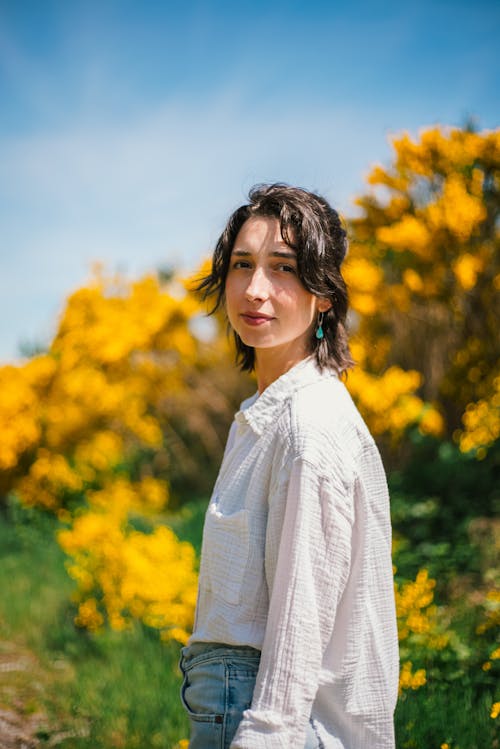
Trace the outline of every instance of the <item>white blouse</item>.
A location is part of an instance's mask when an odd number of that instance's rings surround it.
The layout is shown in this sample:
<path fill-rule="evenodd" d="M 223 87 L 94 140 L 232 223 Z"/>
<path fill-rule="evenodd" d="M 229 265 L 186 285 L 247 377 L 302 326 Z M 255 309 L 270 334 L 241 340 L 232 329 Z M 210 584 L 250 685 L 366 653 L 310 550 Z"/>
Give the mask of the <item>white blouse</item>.
<path fill-rule="evenodd" d="M 388 493 L 382 462 L 374 442 L 342 382 L 331 371 L 320 372 L 311 357 L 298 364 L 258 394 L 243 403 L 232 425 L 221 468 L 205 518 L 197 609 L 191 641 L 253 646 L 262 652 L 251 709 L 246 710 L 230 749 L 298 749 L 304 746 L 307 723 L 311 716 L 325 749 L 390 749 L 394 747 L 393 714 L 397 696 L 399 663 L 391 554 L 391 535 Z"/>

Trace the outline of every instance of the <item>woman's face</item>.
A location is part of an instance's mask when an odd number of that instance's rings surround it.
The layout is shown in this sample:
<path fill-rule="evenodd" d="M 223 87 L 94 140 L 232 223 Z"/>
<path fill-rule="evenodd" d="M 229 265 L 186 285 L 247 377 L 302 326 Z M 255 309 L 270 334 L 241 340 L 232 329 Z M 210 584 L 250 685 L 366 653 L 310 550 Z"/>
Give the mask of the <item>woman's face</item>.
<path fill-rule="evenodd" d="M 305 289 L 298 276 L 296 252 L 282 240 L 278 218 L 251 217 L 244 223 L 235 240 L 225 285 L 226 310 L 231 325 L 245 345 L 255 348 L 257 355 L 260 350 L 285 349 L 299 360 L 309 352 L 311 339 L 316 322 L 318 311 L 325 311 L 330 305 L 328 301 L 320 299 Z"/>

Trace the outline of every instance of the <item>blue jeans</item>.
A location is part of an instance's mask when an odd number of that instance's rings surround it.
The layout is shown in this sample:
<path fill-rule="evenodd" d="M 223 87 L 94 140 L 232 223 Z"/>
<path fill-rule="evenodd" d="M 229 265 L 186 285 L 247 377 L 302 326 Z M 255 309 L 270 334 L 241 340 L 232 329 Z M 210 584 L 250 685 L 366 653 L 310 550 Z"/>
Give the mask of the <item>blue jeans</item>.
<path fill-rule="evenodd" d="M 241 719 L 243 711 L 250 707 L 260 660 L 260 652 L 250 647 L 237 647 L 214 643 L 194 643 L 181 651 L 180 667 L 184 677 L 181 692 L 181 700 L 188 714 L 191 730 L 189 749 L 229 749 Z M 321 745 L 311 723 L 308 723 L 305 749 L 320 749 Z"/>

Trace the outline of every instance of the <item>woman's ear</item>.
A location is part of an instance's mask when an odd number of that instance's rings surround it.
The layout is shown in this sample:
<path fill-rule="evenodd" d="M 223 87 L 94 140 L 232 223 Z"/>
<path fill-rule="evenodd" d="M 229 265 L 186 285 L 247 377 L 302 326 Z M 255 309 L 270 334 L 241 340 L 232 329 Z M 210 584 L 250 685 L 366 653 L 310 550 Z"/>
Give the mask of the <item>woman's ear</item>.
<path fill-rule="evenodd" d="M 328 311 L 328 310 L 332 308 L 332 303 L 327 299 L 323 298 L 319 298 L 318 300 L 317 307 L 317 311 L 320 312 L 324 313 Z"/>

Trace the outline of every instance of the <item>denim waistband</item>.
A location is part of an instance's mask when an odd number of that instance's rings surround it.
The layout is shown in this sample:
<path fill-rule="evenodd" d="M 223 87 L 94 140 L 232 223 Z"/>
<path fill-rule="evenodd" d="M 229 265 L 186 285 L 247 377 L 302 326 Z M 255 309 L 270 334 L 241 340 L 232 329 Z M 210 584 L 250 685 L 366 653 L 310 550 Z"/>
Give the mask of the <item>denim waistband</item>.
<path fill-rule="evenodd" d="M 261 651 L 249 646 L 241 646 L 229 645 L 221 643 L 201 642 L 195 642 L 186 646 L 181 649 L 181 660 L 184 667 L 190 665 L 199 660 L 213 657 L 214 659 L 235 657 L 239 658 L 259 660 L 261 655 Z"/>

